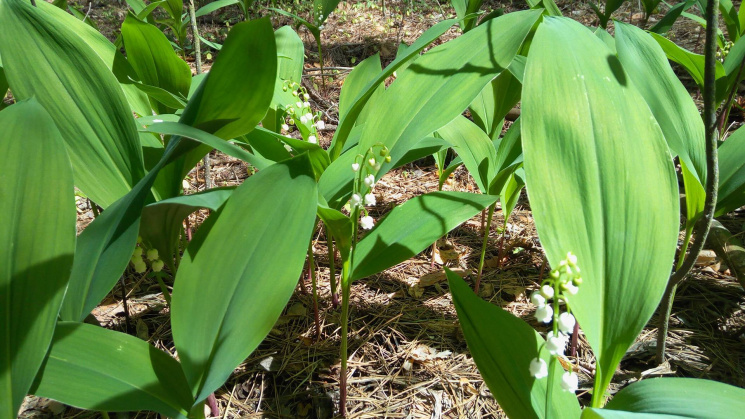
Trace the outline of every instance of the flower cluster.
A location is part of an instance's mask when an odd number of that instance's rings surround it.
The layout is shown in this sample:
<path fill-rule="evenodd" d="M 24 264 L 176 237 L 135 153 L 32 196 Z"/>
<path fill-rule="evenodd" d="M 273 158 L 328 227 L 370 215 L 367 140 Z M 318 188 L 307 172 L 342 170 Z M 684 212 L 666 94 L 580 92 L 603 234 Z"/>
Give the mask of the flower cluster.
<path fill-rule="evenodd" d="M 571 296 L 576 295 L 582 282 L 576 256 L 569 252 L 566 258 L 560 262 L 559 267 L 551 271 L 548 278 L 542 282 L 540 289 L 532 293 L 530 297 L 531 302 L 537 307 L 535 315 L 538 320 L 544 323 L 552 323 L 552 330 L 548 332 L 545 342 L 541 349 L 546 348 L 551 356 L 562 357 L 569 340 L 569 335 L 573 332 L 576 322 L 575 318 L 571 313 L 569 302 Z M 529 368 L 531 375 L 537 379 L 541 379 L 548 376 L 548 364 L 539 357 L 532 360 Z M 578 387 L 578 377 L 573 371 L 563 373 L 561 385 L 564 390 L 575 393 Z M 567 311 L 560 313 L 560 303 L 564 303 Z"/>
<path fill-rule="evenodd" d="M 291 126 L 296 126 L 302 137 L 307 141 L 314 144 L 318 144 L 318 131 L 325 128 L 325 124 L 322 118 L 322 112 L 313 113 L 309 101 L 310 97 L 305 88 L 297 83 L 285 81 L 282 88 L 286 93 L 289 89 L 296 101 L 295 102 L 285 106 L 284 115 L 285 120 L 281 127 L 283 133 L 287 133 L 291 130 Z"/>
<path fill-rule="evenodd" d="M 159 259 L 158 249 L 147 249 L 146 253 L 142 242 L 142 238 L 138 236 L 137 245 L 134 250 L 131 258 L 131 262 L 136 273 L 144 273 L 147 269 L 147 265 L 146 261 L 149 261 L 153 272 L 160 272 L 164 266 L 164 262 Z M 144 252 L 144 258 L 142 257 Z"/>
<path fill-rule="evenodd" d="M 717 50 L 716 52 L 716 56 L 719 61 L 723 63 L 729 54 L 729 53 L 731 49 L 734 44 L 733 42 L 727 41 L 723 46 L 722 48 Z"/>
<path fill-rule="evenodd" d="M 389 162 L 391 161 L 390 153 L 387 147 L 381 144 L 378 144 L 368 149 L 365 155 L 357 155 L 354 162 L 351 166 L 352 170 L 355 174 L 355 178 L 352 197 L 350 198 L 349 207 L 350 215 L 360 209 L 363 215 L 360 219 L 359 224 L 362 228 L 368 230 L 374 228 L 374 220 L 369 214 L 365 206 L 372 206 L 376 205 L 376 198 L 372 191 L 376 183 L 376 178 L 375 174 L 380 170 L 382 161 Z M 378 149 L 377 154 L 374 149 Z"/>

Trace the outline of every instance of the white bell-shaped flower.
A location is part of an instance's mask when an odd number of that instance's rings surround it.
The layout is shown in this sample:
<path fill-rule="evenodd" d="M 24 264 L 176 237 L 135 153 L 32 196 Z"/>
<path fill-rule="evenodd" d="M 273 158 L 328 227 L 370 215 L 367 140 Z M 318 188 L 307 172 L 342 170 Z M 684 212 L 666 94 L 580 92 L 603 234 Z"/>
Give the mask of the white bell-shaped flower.
<path fill-rule="evenodd" d="M 364 196 L 364 204 L 367 206 L 372 206 L 376 205 L 376 196 L 371 193 L 369 193 Z"/>
<path fill-rule="evenodd" d="M 562 374 L 561 386 L 563 390 L 573 393 L 577 391 L 578 387 L 578 377 L 576 373 L 572 372 L 564 372 L 563 376 Z"/>
<path fill-rule="evenodd" d="M 351 165 L 353 172 L 355 172 L 359 171 L 360 165 L 356 162 Z"/>
<path fill-rule="evenodd" d="M 369 230 L 373 228 L 374 226 L 374 221 L 372 217 L 370 216 L 365 216 L 360 219 L 360 226 L 364 229 Z"/>
<path fill-rule="evenodd" d="M 549 305 L 545 305 L 540 307 L 536 310 L 535 316 L 537 320 L 544 323 L 548 323 L 552 320 L 553 316 L 553 308 Z"/>
<path fill-rule="evenodd" d="M 547 340 L 546 347 L 551 355 L 563 356 L 566 345 L 568 341 L 567 337 L 559 333 L 559 336 L 554 336 L 552 331 L 547 336 Z"/>
<path fill-rule="evenodd" d="M 542 307 L 546 305 L 546 298 L 539 292 L 541 291 L 534 291 L 531 295 L 530 299 L 532 303 L 538 307 Z"/>
<path fill-rule="evenodd" d="M 371 174 L 368 174 L 364 179 L 364 184 L 369 187 L 374 187 L 375 183 L 375 176 Z"/>
<path fill-rule="evenodd" d="M 350 200 L 350 203 L 352 208 L 360 206 L 362 199 L 360 195 L 355 193 L 356 194 L 353 194 Z"/>
<path fill-rule="evenodd" d="M 541 287 L 540 291 L 543 296 L 547 299 L 550 299 L 554 297 L 554 288 L 547 284 Z"/>
<path fill-rule="evenodd" d="M 308 138 L 308 142 L 313 144 L 317 144 L 318 141 L 317 140 L 316 136 L 312 135 L 311 134 Z"/>
<path fill-rule="evenodd" d="M 531 362 L 529 367 L 531 376 L 535 377 L 537 379 L 545 378 L 548 374 L 548 368 L 547 364 L 543 359 L 539 358 L 534 358 Z"/>
<path fill-rule="evenodd" d="M 558 326 L 560 331 L 566 334 L 569 334 L 573 332 L 576 322 L 575 318 L 571 313 L 565 312 L 560 314 L 558 321 Z"/>

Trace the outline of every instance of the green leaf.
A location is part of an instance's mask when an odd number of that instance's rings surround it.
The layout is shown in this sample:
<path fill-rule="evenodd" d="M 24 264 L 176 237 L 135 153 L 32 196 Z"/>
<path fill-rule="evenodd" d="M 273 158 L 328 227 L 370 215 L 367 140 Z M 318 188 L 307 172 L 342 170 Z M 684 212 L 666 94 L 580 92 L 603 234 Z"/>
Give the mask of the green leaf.
<path fill-rule="evenodd" d="M 496 194 L 500 191 L 493 192 L 488 190 L 491 181 L 497 173 L 497 161 L 496 150 L 491 140 L 481 128 L 463 116 L 459 116 L 448 124 L 438 130 L 443 139 L 449 142 L 460 157 L 482 193 L 489 193 Z"/>
<path fill-rule="evenodd" d="M 352 245 L 351 239 L 353 235 L 353 226 L 350 218 L 341 212 L 331 208 L 323 201 L 323 197 L 319 195 L 319 201 L 317 211 L 318 216 L 328 228 L 338 247 L 342 260 L 348 260 Z"/>
<path fill-rule="evenodd" d="M 195 17 L 199 17 L 204 16 L 222 8 L 227 7 L 234 4 L 238 4 L 239 0 L 217 0 L 209 3 L 204 6 L 199 8 L 195 13 Z"/>
<path fill-rule="evenodd" d="M 150 191 L 160 171 L 168 164 L 181 157 L 191 149 L 190 145 L 180 147 L 183 137 L 172 137 L 161 159 L 151 170 L 132 190 L 94 220 L 81 234 L 78 239 L 71 278 L 60 313 L 61 320 L 82 321 L 93 308 L 102 300 L 119 278 L 127 265 L 137 239 L 142 209 L 146 202 L 151 196 Z M 238 147 L 213 136 L 180 124 L 163 122 L 150 126 L 171 127 L 193 136 L 198 145 L 205 140 L 209 145 L 229 154 L 234 152 Z M 240 153 L 249 154 L 241 149 Z"/>
<path fill-rule="evenodd" d="M 49 346 L 72 263 L 76 235 L 74 193 L 71 167 L 61 135 L 50 116 L 33 97 L 9 107 L 0 113 L 0 154 L 5 160 L 5 170 L 8 175 L 0 185 L 0 210 L 6 216 L 0 227 L 0 336 L 0 406 L 0 416 L 12 418 L 16 416 Z"/>
<path fill-rule="evenodd" d="M 188 95 L 191 82 L 191 70 L 188 64 L 175 53 L 169 41 L 163 33 L 156 27 L 140 20 L 130 13 L 123 22 L 121 31 L 127 53 L 127 59 L 139 77 L 139 81 L 145 84 L 162 89 L 178 97 L 185 99 Z M 174 109 L 160 106 L 157 113 L 172 113 Z"/>
<path fill-rule="evenodd" d="M 706 171 L 705 134 L 704 125 L 697 108 L 686 88 L 682 84 L 671 68 L 662 49 L 654 39 L 642 30 L 628 24 L 616 21 L 616 43 L 619 59 L 631 81 L 641 94 L 655 117 L 673 154 L 679 156 L 681 164 L 688 173 L 684 177 L 686 196 L 692 198 L 686 200 L 688 224 L 692 226 L 702 213 L 704 200 L 697 197 L 705 197 Z"/>
<path fill-rule="evenodd" d="M 264 168 L 271 164 L 271 163 L 257 157 L 239 147 L 216 136 L 209 133 L 179 122 L 169 122 L 165 121 L 151 124 L 146 128 L 142 128 L 141 132 L 146 132 L 177 136 L 191 139 L 223 152 L 228 155 L 245 161 L 258 168 Z"/>
<path fill-rule="evenodd" d="M 15 97 L 21 100 L 35 96 L 52 117 L 63 136 L 73 165 L 76 186 L 98 204 L 106 208 L 130 190 L 144 174 L 142 154 L 136 129 L 129 107 L 116 79 L 101 59 L 76 32 L 77 26 L 72 26 L 69 20 L 62 21 L 22 0 L 5 0 L 0 5 L 0 52 L 7 77 Z M 85 24 L 73 18 L 74 24 L 88 28 Z M 59 11 L 55 6 L 48 5 L 49 9 Z"/>
<path fill-rule="evenodd" d="M 540 16 L 540 12 L 531 10 L 507 14 L 482 24 L 460 37 L 432 49 L 414 62 L 390 85 L 381 99 L 376 102 L 376 110 L 365 124 L 360 141 L 359 150 L 366 150 L 378 142 L 393 150 L 401 138 L 403 148 L 428 135 L 456 117 L 464 110 L 492 79 L 506 69 L 514 58 L 533 25 Z"/>
<path fill-rule="evenodd" d="M 718 149 L 720 174 L 716 216 L 720 216 L 745 205 L 745 130 L 740 128 L 730 135 L 726 140 Z"/>
<path fill-rule="evenodd" d="M 520 196 L 522 190 L 525 185 L 524 178 L 524 170 L 520 167 L 515 170 L 509 177 L 500 194 L 500 201 L 502 204 L 502 210 L 504 218 L 504 224 L 506 225 L 508 220 L 516 205 Z"/>
<path fill-rule="evenodd" d="M 165 11 L 176 21 L 181 22 L 182 18 L 183 6 L 183 0 L 164 0 L 161 5 Z"/>
<path fill-rule="evenodd" d="M 411 199 L 393 209 L 369 234 L 359 241 L 353 255 L 354 265 L 351 280 L 356 280 L 375 274 L 410 258 L 427 248 L 434 242 L 496 201 L 497 196 L 459 192 L 442 191 L 425 194 Z"/>
<path fill-rule="evenodd" d="M 571 306 L 596 356 L 598 369 L 593 404 L 598 405 L 620 360 L 657 307 L 668 280 L 678 237 L 679 200 L 677 181 L 669 151 L 661 131 L 648 107 L 638 105 L 645 100 L 631 83 L 619 62 L 603 42 L 582 25 L 569 19 L 547 17 L 537 31 L 526 68 L 522 113 L 522 136 L 527 188 L 539 236 L 551 266 L 556 267 L 569 251 L 577 255 L 584 280 L 577 296 L 571 298 Z"/>
<path fill-rule="evenodd" d="M 627 417 L 632 418 L 652 417 L 669 418 L 719 418 L 723 419 L 740 417 L 745 409 L 745 390 L 726 384 L 709 380 L 677 377 L 675 378 L 654 378 L 636 382 L 617 393 L 604 409 L 593 409 L 583 414 L 581 418 L 606 418 L 610 419 Z"/>
<path fill-rule="evenodd" d="M 520 418 L 544 418 L 550 415 L 545 411 L 548 379 L 536 379 L 530 374 L 529 367 L 532 360 L 539 357 L 548 364 L 552 363 L 553 384 L 552 400 L 550 417 L 559 418 L 577 418 L 581 412 L 576 396 L 561 389 L 562 366 L 557 362 L 552 361 L 549 352 L 540 350 L 545 343 L 544 339 L 525 322 L 500 308 L 479 298 L 458 275 L 445 268 L 458 318 L 471 354 L 483 378 L 499 405 L 509 417 Z"/>
<path fill-rule="evenodd" d="M 365 93 L 371 82 L 374 82 L 382 71 L 382 66 L 378 52 L 359 63 L 345 79 L 342 88 L 339 99 L 339 117 L 341 121 L 346 117 L 354 104 L 356 99 Z M 372 86 L 373 91 L 383 84 L 378 84 L 378 86 Z"/>
<path fill-rule="evenodd" d="M 664 37 L 655 33 L 649 33 L 660 45 L 667 56 L 670 60 L 679 64 L 690 74 L 701 90 L 703 90 L 704 62 L 704 56 L 693 53 L 681 47 Z M 717 81 L 717 101 L 723 100 L 729 92 L 728 80 L 724 68 L 721 63 L 717 61 L 715 70 Z"/>
<path fill-rule="evenodd" d="M 53 343 L 31 391 L 34 395 L 53 399 L 78 408 L 103 411 L 125 411 L 148 410 L 155 411 L 169 417 L 185 418 L 192 403 L 192 398 L 183 372 L 178 362 L 166 353 L 135 337 L 88 324 L 69 322 L 59 322 L 55 331 Z"/>
<path fill-rule="evenodd" d="M 232 194 L 236 187 L 225 187 L 223 188 L 215 188 L 188 195 L 167 199 L 143 207 L 140 229 L 140 235 L 149 246 L 158 250 L 161 259 L 173 269 L 173 258 L 178 249 L 178 239 L 182 229 L 183 220 L 190 214 L 200 209 L 209 209 L 216 212 Z"/>
<path fill-rule="evenodd" d="M 264 116 L 273 96 L 274 82 L 277 72 L 277 56 L 273 29 L 268 18 L 235 24 L 227 38 L 217 59 L 204 81 L 189 102 L 183 113 L 181 122 L 208 132 L 225 139 L 231 139 L 250 132 Z"/>
<path fill-rule="evenodd" d="M 469 107 L 474 120 L 491 139 L 495 139 L 500 136 L 503 125 L 503 121 L 506 115 L 519 101 L 522 88 L 521 82 L 513 75 L 511 71 L 503 72 L 488 84 L 474 100 Z"/>
<path fill-rule="evenodd" d="M 365 87 L 361 92 L 352 102 L 351 106 L 345 117 L 341 118 L 336 132 L 335 132 L 329 152 L 332 161 L 336 160 L 341 154 L 344 149 L 344 146 L 360 114 L 368 101 L 381 83 L 400 67 L 419 54 L 419 52 L 447 31 L 457 22 L 451 19 L 436 24 L 423 33 L 421 36 L 390 64 L 373 80 L 369 81 Z"/>
<path fill-rule="evenodd" d="M 187 248 L 176 276 L 172 299 L 172 328 L 178 354 L 196 401 L 204 400 L 209 394 L 223 384 L 230 374 L 259 344 L 272 328 L 295 288 L 304 263 L 308 243 L 315 225 L 317 190 L 308 156 L 301 156 L 269 167 L 250 177 L 234 191 L 233 195 L 219 212 L 211 216 L 200 228 Z"/>
<path fill-rule="evenodd" d="M 688 0 L 674 5 L 668 11 L 656 24 L 649 29 L 650 32 L 653 32 L 661 35 L 667 33 L 683 12 L 695 4 L 696 0 Z"/>
<path fill-rule="evenodd" d="M 302 75 L 304 64 L 304 46 L 302 41 L 296 32 L 289 26 L 283 26 L 275 31 L 274 33 L 278 58 L 277 77 L 282 80 L 290 80 L 299 84 L 302 80 Z"/>

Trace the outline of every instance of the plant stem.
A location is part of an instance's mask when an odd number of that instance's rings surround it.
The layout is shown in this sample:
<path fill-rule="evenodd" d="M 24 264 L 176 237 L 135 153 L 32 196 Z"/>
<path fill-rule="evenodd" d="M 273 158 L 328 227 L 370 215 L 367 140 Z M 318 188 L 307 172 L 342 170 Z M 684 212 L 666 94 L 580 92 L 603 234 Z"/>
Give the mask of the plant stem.
<path fill-rule="evenodd" d="M 496 202 L 489 207 L 487 219 L 485 228 L 483 230 L 483 240 L 478 271 L 477 277 L 474 289 L 475 293 L 479 294 L 480 284 L 482 277 L 483 268 L 485 261 L 485 257 L 486 249 L 488 242 L 488 238 L 490 230 L 492 218 L 496 207 Z"/>
<path fill-rule="evenodd" d="M 321 71 L 322 86 L 324 91 L 326 90 L 325 80 L 324 73 L 325 73 L 324 68 L 324 64 L 322 52 L 322 48 L 320 36 L 320 31 L 319 29 L 319 34 L 315 38 L 317 45 L 319 60 Z"/>
<path fill-rule="evenodd" d="M 164 298 L 166 301 L 168 306 L 170 307 L 171 305 L 171 295 L 167 287 L 167 286 L 161 277 L 161 276 L 156 273 L 155 277 L 162 291 Z"/>
<path fill-rule="evenodd" d="M 336 279 L 335 266 L 335 258 L 336 250 L 334 245 L 333 238 L 330 233 L 327 225 L 326 227 L 326 232 L 329 266 L 330 285 L 332 300 L 332 306 L 336 309 L 339 305 Z"/>
<path fill-rule="evenodd" d="M 341 346 L 340 350 L 341 364 L 339 385 L 340 389 L 339 409 L 341 416 L 346 417 L 347 415 L 346 407 L 347 391 L 347 367 L 348 345 L 348 316 L 351 285 L 349 282 L 350 268 L 351 261 L 345 260 L 342 266 L 342 301 L 341 324 Z"/>
<path fill-rule="evenodd" d="M 556 360 L 556 357 L 552 356 L 549 362 L 549 368 L 546 398 L 545 401 L 545 409 L 544 413 L 546 419 L 549 419 L 551 409 L 550 408 L 552 404 L 552 397 L 554 377 L 553 378 L 554 372 L 554 368 Z"/>
<path fill-rule="evenodd" d="M 315 330 L 316 340 L 320 339 L 320 320 L 318 304 L 317 292 L 317 288 L 315 268 L 313 252 L 313 243 L 311 239 L 308 248 L 308 267 L 309 275 L 311 278 L 312 290 L 314 317 Z"/>
<path fill-rule="evenodd" d="M 718 0 L 710 0 L 707 4 L 706 14 L 707 18 L 706 34 L 704 55 L 705 59 L 704 92 L 704 108 L 703 119 L 705 124 L 707 172 L 706 195 L 703 214 L 694 227 L 693 234 L 695 238 L 690 251 L 684 261 L 669 279 L 662 302 L 658 331 L 658 341 L 666 338 L 667 327 L 675 290 L 678 284 L 688 275 L 705 243 L 710 227 L 716 205 L 719 172 L 718 167 L 717 145 L 718 137 L 716 129 L 716 97 L 715 86 L 716 40 L 718 24 Z M 658 345 L 656 359 L 659 364 L 665 361 L 665 344 Z"/>
<path fill-rule="evenodd" d="M 593 387 L 592 398 L 590 407 L 597 408 L 601 408 L 603 404 L 605 397 L 605 390 L 603 387 L 603 375 L 601 369 L 596 364 L 595 373 L 595 379 Z"/>
<path fill-rule="evenodd" d="M 724 133 L 724 127 L 726 123 L 729 118 L 729 116 L 734 98 L 734 96 L 738 89 L 745 64 L 745 56 L 741 63 L 733 86 L 724 105 L 720 118 L 718 125 L 720 140 Z"/>

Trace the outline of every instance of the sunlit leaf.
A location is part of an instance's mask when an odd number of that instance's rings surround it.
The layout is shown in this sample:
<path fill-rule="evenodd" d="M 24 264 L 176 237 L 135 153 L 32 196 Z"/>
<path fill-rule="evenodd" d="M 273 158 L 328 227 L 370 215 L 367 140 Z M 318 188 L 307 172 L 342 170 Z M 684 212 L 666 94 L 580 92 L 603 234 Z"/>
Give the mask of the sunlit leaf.
<path fill-rule="evenodd" d="M 0 392 L 0 417 L 15 418 L 48 349 L 72 264 L 76 233 L 75 224 L 76 220 L 72 171 L 62 137 L 50 116 L 34 98 L 14 104 L 0 113 L 0 152 L 5 160 L 4 173 L 0 178 L 0 210 L 6 217 L 0 225 L 0 336 Z"/>
<path fill-rule="evenodd" d="M 545 341 L 537 332 L 522 320 L 498 307 L 479 298 L 459 276 L 445 267 L 454 304 L 457 310 L 459 321 L 467 342 L 469 350 L 483 378 L 499 405 L 510 418 L 541 418 L 550 416 L 546 412 L 547 378 L 535 379 L 530 373 L 529 367 L 532 360 L 539 357 L 549 364 L 552 358 L 546 350 L 539 352 Z M 579 404 L 574 394 L 563 391 L 561 387 L 561 376 L 564 372 L 559 362 L 553 362 L 553 387 L 550 417 L 574 419 L 580 415 Z"/>
<path fill-rule="evenodd" d="M 572 308 L 597 358 L 596 389 L 593 403 L 601 403 L 603 394 L 620 360 L 657 307 L 668 280 L 678 237 L 679 202 L 677 181 L 670 154 L 661 131 L 648 107 L 638 105 L 645 101 L 629 80 L 620 63 L 604 43 L 578 22 L 562 18 L 546 18 L 537 31 L 527 64 L 523 94 L 522 136 L 527 188 L 539 236 L 551 266 L 557 267 L 570 251 L 577 255 L 584 280 L 578 294 L 571 299 Z"/>
<path fill-rule="evenodd" d="M 23 0 L 5 0 L 0 5 L 0 53 L 8 81 L 15 97 L 21 100 L 35 96 L 53 118 L 65 141 L 73 167 L 76 186 L 98 204 L 106 207 L 128 192 L 144 174 L 142 155 L 135 125 L 128 105 L 117 80 L 101 59 L 76 33 L 75 28 Z M 76 20 L 79 25 L 88 26 Z M 55 6 L 48 6 L 59 11 Z"/>
<path fill-rule="evenodd" d="M 307 154 L 269 167 L 250 177 L 234 191 L 232 196 L 218 213 L 212 215 L 200 228 L 187 248 L 176 276 L 172 299 L 172 324 L 174 340 L 187 378 L 197 401 L 204 400 L 210 393 L 223 384 L 230 374 L 258 345 L 270 331 L 291 295 L 302 269 L 316 216 L 317 189 Z"/>
<path fill-rule="evenodd" d="M 192 403 L 191 393 L 179 363 L 166 353 L 135 337 L 88 324 L 61 321 L 57 326 L 51 348 L 31 391 L 34 395 L 54 399 L 78 408 L 105 411 L 153 410 L 169 417 L 185 418 Z"/>

